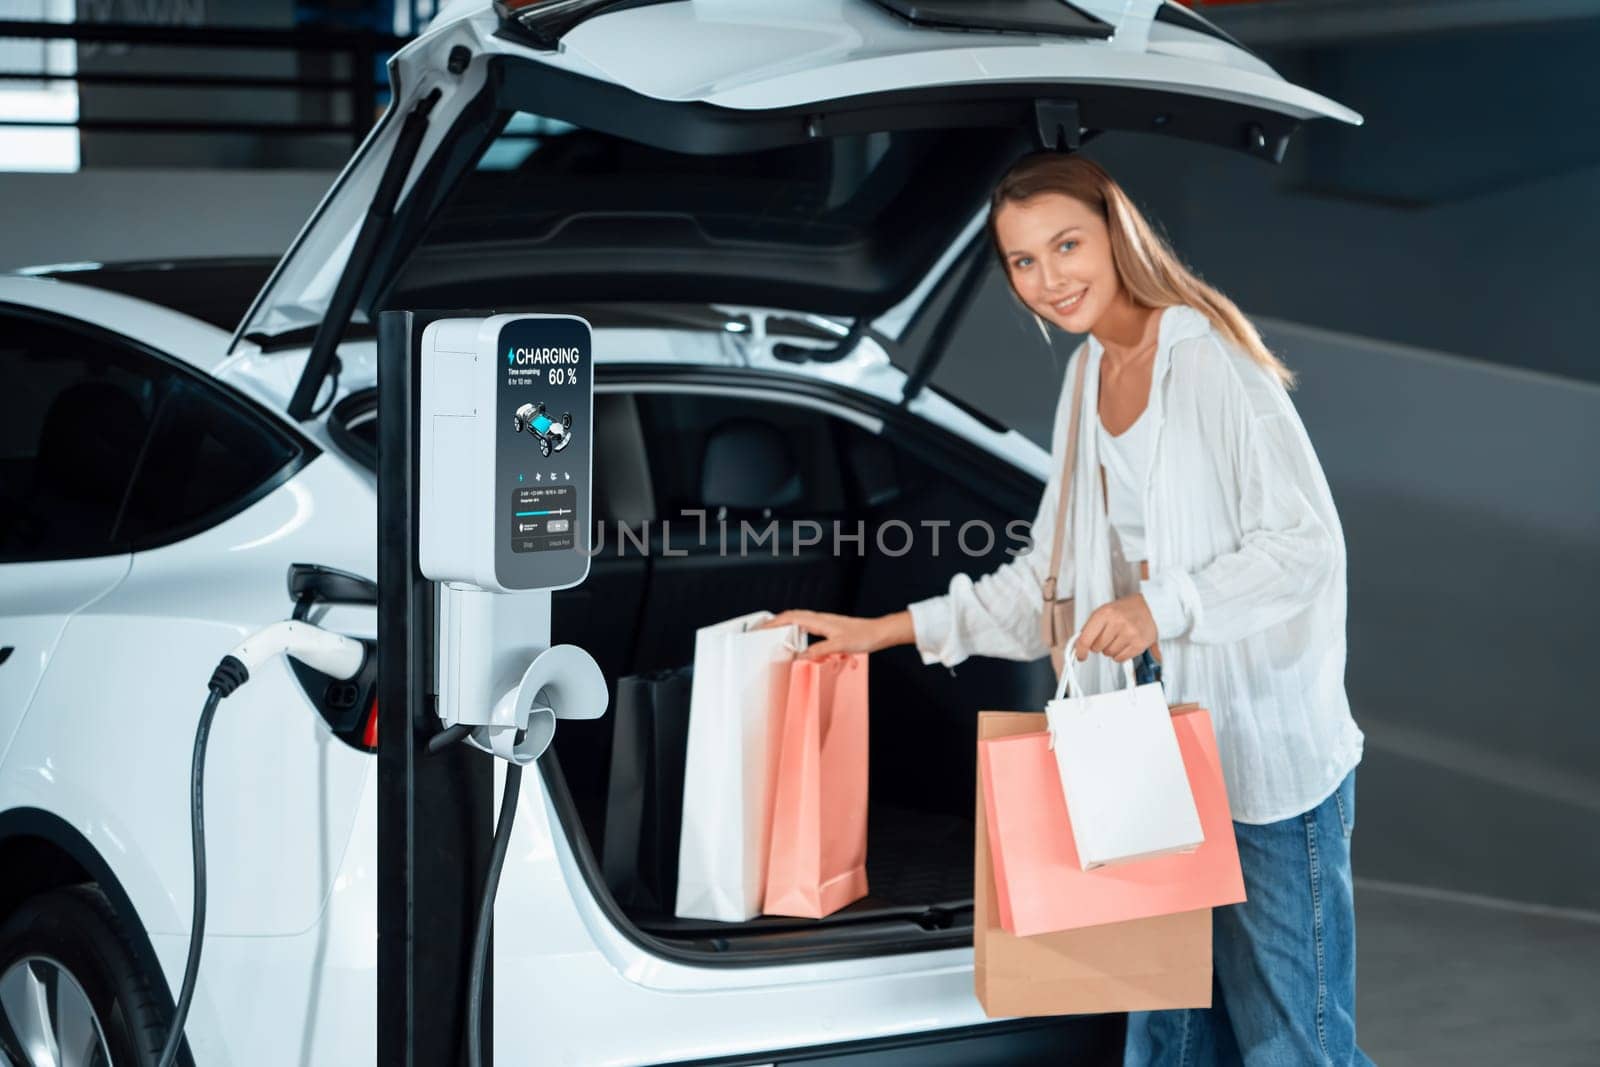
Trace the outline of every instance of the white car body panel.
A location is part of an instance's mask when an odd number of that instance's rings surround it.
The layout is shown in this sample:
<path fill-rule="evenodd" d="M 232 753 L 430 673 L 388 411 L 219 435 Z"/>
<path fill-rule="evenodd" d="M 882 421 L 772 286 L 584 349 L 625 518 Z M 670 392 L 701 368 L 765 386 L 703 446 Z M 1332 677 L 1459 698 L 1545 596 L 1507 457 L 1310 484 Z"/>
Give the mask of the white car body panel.
<path fill-rule="evenodd" d="M 1113 85 L 1179 92 L 1258 105 L 1301 118 L 1330 118 L 1359 125 L 1359 114 L 1272 74 L 1170 53 L 1146 54 L 1144 37 L 1103 40 L 932 30 L 910 25 L 866 0 L 808 0 L 804 5 L 775 5 L 765 0 L 698 0 L 630 9 L 592 19 L 564 36 L 563 55 L 575 56 L 606 79 L 657 99 L 702 102 L 728 108 L 765 110 L 892 90 L 1015 82 Z M 640 52 L 638 39 L 653 41 L 653 49 Z M 625 33 L 611 23 L 630 20 Z"/>
<path fill-rule="evenodd" d="M 12 649 L 0 673 L 0 766 L 71 617 L 113 589 L 127 575 L 132 557 L 125 554 L 88 559 L 0 564 L 0 590 L 5 590 L 0 605 L 0 648 Z"/>
<path fill-rule="evenodd" d="M 60 589 L 110 584 L 66 622 L 43 680 L 0 764 L 0 810 L 39 809 L 66 821 L 98 852 L 132 902 L 175 990 L 182 979 L 192 901 L 188 797 L 191 740 L 211 669 L 246 634 L 287 614 L 286 568 L 304 558 L 365 574 L 375 574 L 375 493 L 343 457 L 325 453 L 280 487 L 220 525 L 173 545 L 127 556 L 0 567 L 0 579 L 25 566 Z M 270 662 L 219 710 L 209 749 L 207 791 L 208 927 L 205 963 L 188 1029 L 194 1051 L 203 1063 L 371 1062 L 375 1033 L 370 1012 L 354 1032 L 348 1021 L 325 1031 L 332 1048 L 365 1047 L 365 1061 L 299 1056 L 300 1029 L 283 1030 L 307 1010 L 308 996 L 337 976 L 316 970 L 334 929 L 326 908 L 363 798 L 374 790 L 375 762 L 332 737 L 281 659 Z M 319 621 L 360 637 L 376 635 L 372 609 L 345 608 Z M 375 961 L 369 944 L 363 969 L 342 974 L 344 982 L 372 986 Z M 259 1058 L 257 1051 L 291 1038 L 294 1056 Z M 340 934 L 371 942 L 375 926 L 345 924 Z M 10 630 L 13 584 L 7 583 L 5 629 Z"/>
<path fill-rule="evenodd" d="M 137 553 L 123 578 L 116 588 L 71 617 L 59 640 L 50 666 L 0 768 L 0 810 L 25 806 L 55 813 L 99 846 L 152 934 L 188 932 L 190 910 L 188 811 L 189 748 L 208 679 L 218 660 L 251 631 L 287 615 L 286 571 L 290 562 L 309 559 L 369 575 L 375 571 L 375 497 L 369 484 L 352 475 L 345 460 L 324 454 L 275 491 L 225 522 L 180 543 Z M 331 737 L 281 658 L 271 662 L 219 710 L 207 766 L 227 769 L 208 780 L 209 931 L 219 935 L 273 936 L 303 932 L 316 922 L 349 834 L 352 812 L 372 761 Z M 375 626 L 369 609 L 365 621 L 342 619 L 348 632 L 371 637 Z M 80 561 L 92 573 L 105 571 L 107 560 Z M 129 789 L 126 767 L 137 768 L 138 789 Z"/>
<path fill-rule="evenodd" d="M 588 892 L 562 834 L 536 775 L 527 777 L 496 911 L 495 1035 L 497 1059 L 510 1064 L 632 1064 L 723 1055 L 860 1039 L 986 1022 L 973 991 L 972 950 L 963 948 L 834 962 L 735 968 L 694 967 L 658 958 L 634 946 L 610 924 Z M 555 919 L 550 923 L 530 921 L 531 915 Z M 606 1023 L 627 1018 L 626 1028 Z"/>
<path fill-rule="evenodd" d="M 1225 41 L 1202 35 L 1170 24 L 1151 22 L 1144 49 L 1154 54 L 1180 56 L 1215 64 L 1234 67 L 1240 70 L 1267 77 L 1277 77 L 1276 72 L 1265 62 Z M 1349 112 L 1359 122 L 1361 116 Z"/>
<path fill-rule="evenodd" d="M 252 346 L 226 359 L 216 370 L 216 378 L 260 398 L 275 410 L 285 411 L 308 356 L 308 349 L 300 348 L 264 353 Z M 354 390 L 377 384 L 376 341 L 363 339 L 342 341 L 337 350 L 343 369 L 340 375 L 339 392 L 343 396 Z M 319 409 L 328 402 L 325 393 L 316 405 Z"/>
<path fill-rule="evenodd" d="M 358 791 L 351 835 L 317 924 L 301 933 L 278 936 L 206 936 L 201 972 L 186 1031 L 196 1062 L 219 1067 L 254 1067 L 261 1064 L 349 1065 L 376 1063 L 376 767 Z M 189 942 L 186 932 L 151 936 L 153 947 L 173 988 L 181 981 Z"/>

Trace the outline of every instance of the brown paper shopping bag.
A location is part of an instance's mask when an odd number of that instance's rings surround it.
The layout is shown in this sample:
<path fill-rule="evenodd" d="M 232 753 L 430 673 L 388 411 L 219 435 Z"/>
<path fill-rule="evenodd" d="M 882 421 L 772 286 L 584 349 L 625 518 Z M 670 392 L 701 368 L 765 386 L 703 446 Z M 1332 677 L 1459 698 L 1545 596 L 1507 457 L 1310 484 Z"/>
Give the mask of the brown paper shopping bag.
<path fill-rule="evenodd" d="M 982 781 L 980 776 L 975 802 L 974 966 L 976 994 L 989 1017 L 1098 1013 L 1211 1006 L 1211 909 L 1023 937 L 1006 933 L 1002 926 L 988 843 Z M 1046 730 L 1044 713 L 984 711 L 978 715 L 979 740 Z"/>

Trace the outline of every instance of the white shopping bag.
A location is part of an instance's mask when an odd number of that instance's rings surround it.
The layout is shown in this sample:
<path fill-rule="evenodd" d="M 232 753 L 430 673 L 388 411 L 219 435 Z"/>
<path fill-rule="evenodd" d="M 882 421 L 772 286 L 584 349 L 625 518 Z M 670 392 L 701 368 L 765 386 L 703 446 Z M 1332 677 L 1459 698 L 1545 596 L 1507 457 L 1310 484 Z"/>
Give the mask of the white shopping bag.
<path fill-rule="evenodd" d="M 678 917 L 744 922 L 759 914 L 764 898 L 777 758 L 790 668 L 796 652 L 805 648 L 803 632 L 795 625 L 758 630 L 752 628 L 774 615 L 762 610 L 697 630 L 688 729 L 677 893 L 674 914 Z"/>
<path fill-rule="evenodd" d="M 1126 688 L 1106 694 L 1083 696 L 1074 672 L 1076 632 L 1066 642 L 1062 674 L 1055 698 L 1047 704 L 1046 715 L 1081 869 L 1169 853 L 1191 851 L 1205 840 L 1161 683 L 1135 684 L 1132 661 L 1123 663 Z M 1073 696 L 1062 696 L 1070 680 Z"/>

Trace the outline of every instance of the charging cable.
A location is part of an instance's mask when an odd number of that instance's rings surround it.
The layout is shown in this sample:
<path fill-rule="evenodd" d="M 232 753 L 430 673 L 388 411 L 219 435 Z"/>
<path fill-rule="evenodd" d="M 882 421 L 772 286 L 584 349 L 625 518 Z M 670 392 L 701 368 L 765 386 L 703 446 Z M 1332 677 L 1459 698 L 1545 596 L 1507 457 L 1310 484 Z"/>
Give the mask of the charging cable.
<path fill-rule="evenodd" d="M 181 989 L 175 1005 L 170 1031 L 158 1067 L 173 1067 L 183 1040 L 185 1022 L 194 992 L 203 941 L 206 904 L 203 774 L 209 733 L 219 703 L 242 686 L 263 663 L 280 654 L 290 655 L 312 668 L 342 681 L 360 673 L 367 654 L 365 645 L 357 639 L 327 631 L 304 621 L 284 621 L 268 626 L 245 639 L 218 663 L 208 684 L 209 692 L 197 725 L 192 761 L 190 794 L 193 865 L 193 910 L 189 947 Z"/>
<path fill-rule="evenodd" d="M 500 697 L 494 715 L 510 729 L 454 724 L 429 740 L 427 750 L 432 754 L 466 740 L 508 762 L 491 855 L 475 926 L 467 1003 L 470 1064 L 481 1064 L 482 1005 L 495 900 L 508 849 L 525 763 L 534 762 L 550 742 L 556 721 L 555 700 L 545 699 L 544 685 L 568 686 L 568 697 L 579 718 L 593 718 L 603 713 L 607 701 L 604 679 L 593 659 L 580 649 L 564 645 L 545 650 L 529 667 L 520 686 Z M 209 692 L 197 725 L 191 771 L 191 812 L 194 889 L 190 942 L 183 979 L 159 1067 L 173 1067 L 183 1040 L 184 1028 L 194 992 L 204 935 L 206 900 L 203 780 L 207 743 L 217 707 L 269 659 L 284 653 L 333 678 L 347 680 L 362 672 L 368 652 L 362 641 L 297 620 L 275 623 L 246 638 L 218 663 L 208 684 Z"/>
<path fill-rule="evenodd" d="M 482 1011 L 489 942 L 499 881 L 506 857 L 517 803 L 519 798 L 523 767 L 519 763 L 507 761 L 500 810 L 497 820 L 490 862 L 485 875 L 485 882 L 475 929 L 467 1005 L 468 1013 L 469 1067 L 479 1067 L 482 1063 Z M 520 731 L 516 743 L 523 739 Z"/>
<path fill-rule="evenodd" d="M 478 1067 L 482 1062 L 483 1005 L 496 896 L 508 851 L 525 767 L 536 762 L 551 745 L 559 718 L 594 719 L 603 714 L 609 700 L 604 675 L 589 653 L 574 645 L 555 645 L 541 651 L 526 667 L 518 684 L 502 693 L 487 716 L 488 722 L 454 723 L 429 740 L 428 750 L 433 753 L 462 740 L 506 762 L 505 776 L 489 864 L 487 868 L 474 931 L 467 996 L 468 1067 Z"/>
<path fill-rule="evenodd" d="M 468 1067 L 479 1067 L 483 1063 L 482 1026 L 484 991 L 488 966 L 489 944 L 499 883 L 507 854 L 518 801 L 520 796 L 523 765 L 515 759 L 508 759 L 489 863 L 485 872 L 484 883 L 475 925 L 468 982 L 467 1009 Z M 439 752 L 455 743 L 472 738 L 474 727 L 457 723 L 431 738 L 427 746 L 430 754 Z M 515 729 L 512 750 L 524 745 L 529 733 L 529 727 Z M 554 718 L 553 709 L 540 706 L 534 711 Z"/>

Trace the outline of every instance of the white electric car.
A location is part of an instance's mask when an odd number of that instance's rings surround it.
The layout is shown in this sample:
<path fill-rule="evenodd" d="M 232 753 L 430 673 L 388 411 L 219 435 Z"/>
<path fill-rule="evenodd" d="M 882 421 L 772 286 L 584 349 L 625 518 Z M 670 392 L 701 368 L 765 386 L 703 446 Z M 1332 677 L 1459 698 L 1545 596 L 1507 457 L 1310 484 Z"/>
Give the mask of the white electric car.
<path fill-rule="evenodd" d="M 534 309 L 581 313 L 595 325 L 596 515 L 608 524 L 586 584 L 554 596 L 554 639 L 583 645 L 615 679 L 690 661 L 694 627 L 764 607 L 884 613 L 1007 560 L 1004 537 L 982 559 L 951 550 L 885 551 L 869 532 L 888 524 L 1031 518 L 1048 462 L 1039 446 L 924 383 L 986 260 L 986 193 L 1018 154 L 1127 130 L 1163 133 L 1277 160 L 1302 120 L 1360 116 L 1293 84 L 1182 6 L 1150 0 L 978 4 L 952 0 L 624 0 L 554 3 L 459 0 L 392 61 L 393 102 L 245 311 L 224 297 L 250 263 L 158 270 L 65 268 L 0 277 L 0 1064 L 152 1064 L 184 965 L 190 917 L 189 758 L 211 668 L 243 635 L 294 612 L 367 639 L 377 633 L 369 586 L 316 568 L 375 579 L 376 317 L 378 308 Z M 553 750 L 527 778 L 498 900 L 492 1003 L 497 1062 L 505 1064 L 1091 1062 L 1120 1048 L 1118 1017 L 987 1021 L 972 991 L 973 716 L 979 707 L 1042 707 L 1047 666 L 974 660 L 952 675 L 903 648 L 873 657 L 869 898 L 825 919 L 714 924 L 619 908 L 599 873 L 611 719 L 562 723 Z M 221 707 L 209 747 L 209 918 L 188 1047 L 201 1065 L 363 1064 L 376 1058 L 375 718 L 370 676 L 342 686 L 278 659 Z M 680 513 L 721 511 L 869 530 L 842 550 L 784 530 L 779 548 L 721 555 Z M 650 551 L 616 537 L 616 524 L 648 521 Z"/>

